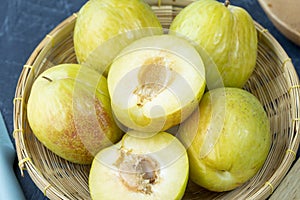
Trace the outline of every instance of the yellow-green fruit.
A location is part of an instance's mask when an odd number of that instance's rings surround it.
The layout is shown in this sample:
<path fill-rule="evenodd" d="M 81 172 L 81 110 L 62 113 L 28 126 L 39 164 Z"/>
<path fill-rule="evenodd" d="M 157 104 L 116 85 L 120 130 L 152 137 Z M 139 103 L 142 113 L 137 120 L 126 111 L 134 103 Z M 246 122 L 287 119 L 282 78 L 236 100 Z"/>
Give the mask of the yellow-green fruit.
<path fill-rule="evenodd" d="M 185 120 L 193 111 L 197 107 L 205 89 L 205 69 L 201 58 L 193 46 L 187 41 L 179 37 L 168 35 L 161 35 L 159 36 L 153 36 L 145 37 L 134 42 L 127 47 L 116 57 L 111 66 L 108 76 L 108 85 L 113 113 L 120 122 L 128 128 L 145 132 L 155 132 L 163 131 Z"/>
<path fill-rule="evenodd" d="M 120 142 L 99 152 L 95 158 L 92 164 L 89 176 L 89 185 L 91 196 L 93 200 L 114 200 L 118 199 L 139 200 L 178 200 L 183 197 L 187 184 L 189 171 L 188 158 L 186 150 L 179 140 L 169 133 L 161 132 L 153 136 L 146 138 L 136 136 L 145 134 L 133 131 L 131 131 L 124 135 Z"/>
<path fill-rule="evenodd" d="M 131 42 L 138 38 L 148 35 L 158 34 L 162 34 L 162 28 L 160 23 L 148 4 L 141 0 L 89 0 L 79 11 L 74 30 L 74 47 L 78 62 L 93 68 L 107 76 L 107 74 L 110 62 L 119 52 L 123 48 Z"/>
<path fill-rule="evenodd" d="M 243 8 L 231 5 L 227 6 L 214 0 L 201 0 L 194 2 L 182 10 L 173 21 L 170 28 L 170 33 L 184 37 L 193 42 L 202 56 L 206 67 L 207 87 L 210 89 L 226 86 L 231 87 L 243 87 L 255 68 L 257 53 L 257 34 L 254 22 L 250 15 Z"/>
<path fill-rule="evenodd" d="M 34 81 L 28 101 L 27 110 L 28 122 L 34 134 L 46 147 L 59 156 L 71 162 L 83 164 L 90 164 L 98 151 L 120 140 L 122 133 L 114 121 L 111 110 L 106 79 L 95 71 L 77 64 L 62 64 L 46 70 Z"/>
<path fill-rule="evenodd" d="M 190 164 L 190 177 L 192 181 L 209 190 L 220 192 L 234 189 L 247 181 L 255 175 L 260 170 L 266 159 L 270 149 L 271 141 L 270 125 L 269 120 L 260 102 L 250 93 L 244 90 L 237 88 L 218 88 L 205 93 L 200 103 L 199 112 L 193 113 L 180 128 L 179 132 L 180 138 L 188 149 L 188 153 Z"/>

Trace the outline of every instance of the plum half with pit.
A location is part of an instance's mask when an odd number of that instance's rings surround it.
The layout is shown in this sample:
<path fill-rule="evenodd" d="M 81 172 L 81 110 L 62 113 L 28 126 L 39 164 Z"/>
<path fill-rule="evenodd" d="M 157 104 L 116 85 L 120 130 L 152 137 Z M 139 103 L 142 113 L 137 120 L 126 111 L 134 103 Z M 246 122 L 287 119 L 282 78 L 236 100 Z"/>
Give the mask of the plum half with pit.
<path fill-rule="evenodd" d="M 89 177 L 89 186 L 92 199 L 96 200 L 101 199 L 129 199 L 133 200 L 152 199 L 181 199 L 185 191 L 188 179 L 189 169 L 187 151 L 177 138 L 166 132 L 161 132 L 149 137 L 138 137 L 138 135 L 144 135 L 135 131 L 130 131 L 125 134 L 120 142 L 99 152 L 93 161 Z"/>
<path fill-rule="evenodd" d="M 176 36 L 166 35 L 154 36 L 145 37 L 134 42 L 125 48 L 114 60 L 110 68 L 108 76 L 108 87 L 111 99 L 111 103 L 113 112 L 119 122 L 129 128 L 143 132 L 150 132 L 155 133 L 163 131 L 184 121 L 193 111 L 197 106 L 204 92 L 206 83 L 204 65 L 200 56 L 194 47 L 187 41 Z"/>

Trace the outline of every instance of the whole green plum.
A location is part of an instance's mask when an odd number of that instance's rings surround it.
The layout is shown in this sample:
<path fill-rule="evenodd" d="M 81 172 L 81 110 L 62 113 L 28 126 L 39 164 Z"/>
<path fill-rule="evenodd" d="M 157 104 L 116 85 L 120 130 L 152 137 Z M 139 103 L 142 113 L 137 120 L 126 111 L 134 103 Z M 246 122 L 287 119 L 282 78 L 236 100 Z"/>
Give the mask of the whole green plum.
<path fill-rule="evenodd" d="M 181 11 L 174 20 L 170 27 L 170 33 L 178 35 L 189 40 L 195 45 L 202 56 L 206 66 L 206 76 L 208 89 L 211 89 L 219 87 L 243 87 L 252 73 L 256 64 L 258 40 L 257 39 L 257 34 L 254 22 L 249 13 L 240 7 L 230 5 L 226 5 L 214 0 L 200 0 L 192 3 Z"/>
<path fill-rule="evenodd" d="M 79 11 L 74 30 L 74 48 L 78 62 L 95 69 L 106 76 L 109 69 L 109 65 L 112 60 L 123 48 L 136 39 L 149 35 L 162 34 L 162 29 L 161 24 L 149 5 L 141 0 L 91 0 L 84 4 Z"/>

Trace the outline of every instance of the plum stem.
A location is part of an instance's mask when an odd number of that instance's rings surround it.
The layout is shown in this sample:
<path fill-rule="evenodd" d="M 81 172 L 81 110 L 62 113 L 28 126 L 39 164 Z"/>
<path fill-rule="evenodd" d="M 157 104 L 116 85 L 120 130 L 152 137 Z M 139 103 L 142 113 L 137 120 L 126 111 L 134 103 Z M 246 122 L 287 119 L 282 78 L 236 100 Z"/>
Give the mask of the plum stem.
<path fill-rule="evenodd" d="M 49 82 L 53 82 L 51 81 L 53 80 L 45 76 L 43 76 L 41 77 L 49 81 Z"/>
<path fill-rule="evenodd" d="M 226 8 L 227 7 L 230 5 L 230 0 L 225 0 L 224 4 Z"/>

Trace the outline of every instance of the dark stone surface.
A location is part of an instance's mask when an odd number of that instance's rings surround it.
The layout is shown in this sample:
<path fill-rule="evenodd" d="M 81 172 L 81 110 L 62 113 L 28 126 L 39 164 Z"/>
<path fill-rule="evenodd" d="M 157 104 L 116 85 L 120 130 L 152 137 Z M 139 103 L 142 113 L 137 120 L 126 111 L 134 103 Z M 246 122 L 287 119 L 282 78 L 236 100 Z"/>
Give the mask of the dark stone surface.
<path fill-rule="evenodd" d="M 78 11 L 82 5 L 87 1 L 84 0 L 2 0 L 0 7 L 0 95 L 0 109 L 7 125 L 8 130 L 11 137 L 13 130 L 13 100 L 16 85 L 23 66 L 38 43 L 57 25 L 64 19 L 69 16 Z M 253 18 L 263 26 L 268 29 L 271 34 L 276 38 L 291 58 L 299 76 L 300 72 L 300 48 L 289 41 L 278 31 L 274 27 L 265 14 L 256 0 L 231 0 L 232 4 L 242 6 L 251 14 Z M 15 170 L 23 189 L 27 199 L 37 200 L 46 199 L 41 191 L 37 189 L 26 172 L 24 177 L 20 177 L 20 173 L 15 163 Z"/>

